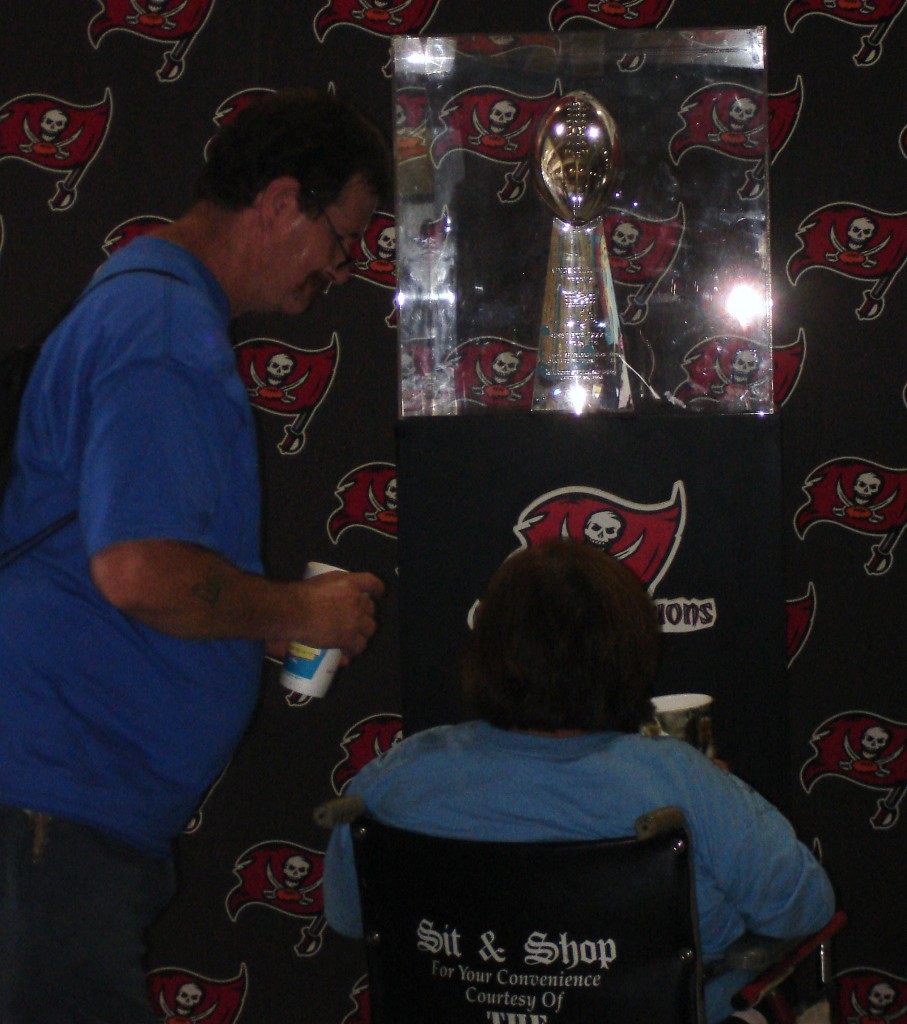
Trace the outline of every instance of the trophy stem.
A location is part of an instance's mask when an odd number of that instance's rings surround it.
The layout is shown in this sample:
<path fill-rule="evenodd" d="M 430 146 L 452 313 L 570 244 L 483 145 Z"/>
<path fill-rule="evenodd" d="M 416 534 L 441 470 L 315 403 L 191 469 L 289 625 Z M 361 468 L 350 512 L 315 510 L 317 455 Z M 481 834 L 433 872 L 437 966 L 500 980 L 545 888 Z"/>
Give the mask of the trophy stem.
<path fill-rule="evenodd" d="M 632 400 L 613 283 L 600 218 L 583 226 L 571 225 L 556 218 L 553 224 L 540 332 L 532 406 L 533 411 L 564 411 L 579 414 L 594 412 L 627 412 L 632 410 Z"/>

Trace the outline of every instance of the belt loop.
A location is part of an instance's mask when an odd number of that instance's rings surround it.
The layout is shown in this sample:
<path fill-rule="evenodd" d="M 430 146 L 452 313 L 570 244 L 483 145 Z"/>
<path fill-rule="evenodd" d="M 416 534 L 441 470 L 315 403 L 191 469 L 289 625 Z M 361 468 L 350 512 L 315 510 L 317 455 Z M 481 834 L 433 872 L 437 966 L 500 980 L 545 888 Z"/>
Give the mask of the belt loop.
<path fill-rule="evenodd" d="M 41 861 L 48 834 L 48 827 L 52 819 L 52 815 L 45 813 L 32 811 L 26 809 L 26 813 L 31 821 L 33 829 L 32 846 L 32 863 L 37 864 Z"/>

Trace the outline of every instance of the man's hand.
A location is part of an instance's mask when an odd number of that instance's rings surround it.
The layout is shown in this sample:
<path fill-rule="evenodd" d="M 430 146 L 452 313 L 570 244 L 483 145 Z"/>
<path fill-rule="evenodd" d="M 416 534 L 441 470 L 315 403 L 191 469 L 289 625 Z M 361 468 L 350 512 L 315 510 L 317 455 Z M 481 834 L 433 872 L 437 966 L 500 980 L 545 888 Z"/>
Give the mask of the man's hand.
<path fill-rule="evenodd" d="M 383 596 L 385 588 L 381 580 L 369 572 L 350 573 L 337 571 L 323 574 L 298 583 L 288 584 L 297 590 L 299 607 L 299 631 L 291 636 L 269 638 L 268 653 L 281 658 L 285 655 L 287 642 L 292 639 L 317 648 L 338 648 L 343 652 L 345 663 L 351 657 L 362 652 L 376 629 L 376 601 Z"/>

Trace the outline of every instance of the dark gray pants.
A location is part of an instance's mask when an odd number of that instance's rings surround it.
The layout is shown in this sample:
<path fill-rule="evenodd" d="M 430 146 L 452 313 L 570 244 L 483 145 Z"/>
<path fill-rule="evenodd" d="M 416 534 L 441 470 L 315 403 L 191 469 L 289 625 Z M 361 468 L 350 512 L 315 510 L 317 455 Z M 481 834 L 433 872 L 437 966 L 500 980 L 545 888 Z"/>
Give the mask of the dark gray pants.
<path fill-rule="evenodd" d="M 144 932 L 173 894 L 173 864 L 113 839 L 95 829 L 62 819 L 0 806 L 0 1023 L 11 1024 L 151 1024 L 157 1019 L 151 1010 L 143 966 Z"/>

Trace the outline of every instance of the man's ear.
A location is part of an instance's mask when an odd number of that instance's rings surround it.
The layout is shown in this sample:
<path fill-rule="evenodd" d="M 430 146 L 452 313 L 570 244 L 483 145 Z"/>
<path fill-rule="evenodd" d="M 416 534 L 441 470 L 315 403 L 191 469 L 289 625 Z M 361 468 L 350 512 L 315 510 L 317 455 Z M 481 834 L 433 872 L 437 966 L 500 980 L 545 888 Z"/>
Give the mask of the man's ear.
<path fill-rule="evenodd" d="M 298 200 L 300 188 L 298 181 L 290 176 L 283 176 L 274 179 L 265 186 L 257 195 L 254 204 L 266 225 L 271 225 L 281 222 L 295 221 L 300 214 Z"/>

